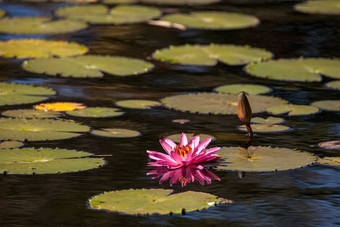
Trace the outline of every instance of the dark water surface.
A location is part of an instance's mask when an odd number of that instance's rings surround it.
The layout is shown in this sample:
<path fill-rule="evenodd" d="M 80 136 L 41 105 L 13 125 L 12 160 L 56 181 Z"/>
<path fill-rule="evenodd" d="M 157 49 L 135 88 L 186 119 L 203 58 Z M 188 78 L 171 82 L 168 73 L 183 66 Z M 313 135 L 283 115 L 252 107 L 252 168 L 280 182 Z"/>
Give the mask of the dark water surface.
<path fill-rule="evenodd" d="M 81 150 L 98 154 L 113 154 L 105 158 L 109 164 L 101 168 L 83 172 L 67 174 L 27 176 L 14 175 L 0 176 L 0 226 L 113 226 L 117 225 L 132 226 L 264 226 L 340 226 L 340 168 L 316 165 L 293 171 L 266 173 L 249 173 L 241 180 L 236 172 L 213 171 L 222 181 L 213 181 L 211 185 L 202 186 L 196 181 L 183 188 L 177 184 L 171 187 L 167 181 L 160 185 L 145 174 L 152 168 L 147 167 L 147 149 L 161 151 L 158 139 L 165 135 L 190 131 L 210 134 L 222 137 L 231 132 L 247 137 L 235 128 L 241 124 L 236 116 L 212 116 L 183 113 L 163 108 L 155 108 L 151 110 L 127 110 L 124 116 L 107 119 L 68 118 L 83 122 L 93 128 L 110 127 L 132 128 L 143 133 L 140 138 L 125 139 L 100 138 L 88 134 L 70 140 L 43 142 L 28 142 L 27 147 L 55 147 Z M 241 12 L 258 16 L 262 23 L 255 28 L 229 31 L 213 31 L 193 30 L 181 31 L 141 24 L 118 26 L 92 26 L 80 32 L 53 36 L 26 36 L 57 40 L 61 39 L 78 42 L 91 48 L 89 54 L 118 55 L 147 59 L 157 49 L 171 45 L 212 43 L 248 45 L 267 49 L 275 54 L 275 58 L 320 57 L 340 57 L 340 17 L 299 14 L 292 9 L 293 3 L 275 3 L 244 5 L 234 5 L 223 2 L 215 5 L 195 7 L 182 7 L 181 10 L 220 10 Z M 184 92 L 211 91 L 214 87 L 230 83 L 257 83 L 273 87 L 272 95 L 283 98 L 295 104 L 309 104 L 314 101 L 340 98 L 339 92 L 327 89 L 322 85 L 330 80 L 325 78 L 319 83 L 277 82 L 248 76 L 240 67 L 232 67 L 221 64 L 214 67 L 196 67 L 174 66 L 150 60 L 155 66 L 155 70 L 142 75 L 123 78 L 107 75 L 100 79 L 67 79 L 50 77 L 27 72 L 21 69 L 21 60 L 0 58 L 1 81 L 36 84 L 53 88 L 59 93 L 47 101 L 67 101 L 82 102 L 89 106 L 113 106 L 117 100 L 138 98 L 156 100 L 167 96 Z M 129 188 L 171 188 L 176 192 L 191 190 L 207 192 L 233 200 L 233 204 L 225 204 L 198 212 L 171 216 L 133 216 L 89 210 L 87 206 L 88 198 L 104 191 L 121 190 Z M 321 141 L 339 139 L 340 133 L 339 113 L 324 111 L 315 115 L 302 117 L 286 117 L 286 124 L 295 130 L 283 133 L 256 135 L 253 145 L 278 146 L 306 150 L 321 156 L 339 156 L 339 151 L 321 149 L 316 145 Z M 7 1 L 0 4 L 10 16 L 51 15 L 52 10 L 64 5 L 60 3 L 21 3 L 17 1 Z M 213 141 L 212 146 L 240 146 L 245 142 L 226 139 Z M 0 111 L 21 108 L 32 108 L 32 105 L 0 107 Z M 0 40 L 19 38 L 24 36 L 0 34 Z M 181 117 L 192 121 L 182 125 L 171 121 Z M 267 114 L 257 114 L 263 117 Z"/>

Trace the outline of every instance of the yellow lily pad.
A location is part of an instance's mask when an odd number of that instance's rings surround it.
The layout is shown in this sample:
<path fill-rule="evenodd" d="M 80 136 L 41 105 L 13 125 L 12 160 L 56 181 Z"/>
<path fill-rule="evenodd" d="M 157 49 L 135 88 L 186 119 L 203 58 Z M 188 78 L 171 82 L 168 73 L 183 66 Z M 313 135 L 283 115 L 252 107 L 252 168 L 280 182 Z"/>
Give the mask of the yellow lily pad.
<path fill-rule="evenodd" d="M 108 107 L 88 107 L 84 109 L 73 110 L 75 111 L 69 111 L 65 113 L 71 116 L 80 117 L 103 118 L 110 117 L 117 117 L 122 115 L 126 113 L 124 111 L 123 113 L 120 109 Z"/>
<path fill-rule="evenodd" d="M 6 13 L 7 12 L 1 9 L 0 10 L 0 18 L 4 16 L 5 16 Z"/>
<path fill-rule="evenodd" d="M 258 133 L 270 133 L 279 132 L 283 132 L 291 130 L 291 128 L 287 126 L 282 125 L 264 124 L 251 124 L 251 129 L 252 127 L 253 132 Z M 246 126 L 244 125 L 240 125 L 242 126 L 238 126 L 238 129 L 242 131 L 247 132 Z"/>
<path fill-rule="evenodd" d="M 129 138 L 141 136 L 141 133 L 135 130 L 124 129 L 120 128 L 104 128 L 106 129 L 96 130 L 92 130 L 90 133 L 93 135 L 106 137 L 119 138 Z"/>
<path fill-rule="evenodd" d="M 286 121 L 282 118 L 273 117 L 263 118 L 259 117 L 255 117 L 251 119 L 252 124 L 253 123 L 260 124 L 271 124 L 271 125 L 284 123 Z"/>
<path fill-rule="evenodd" d="M 211 138 L 212 140 L 216 140 L 217 139 L 213 136 L 208 134 L 200 133 L 192 133 L 188 132 L 190 133 L 185 133 L 187 137 L 188 141 L 190 141 L 193 137 L 198 136 L 200 137 L 200 141 L 203 141 L 204 139 Z M 180 137 L 181 139 L 182 134 L 172 134 L 174 135 L 169 135 L 165 137 L 177 143 L 181 142 L 180 141 Z"/>
<path fill-rule="evenodd" d="M 133 4 L 138 2 L 138 0 L 103 0 L 102 2 L 105 4 Z"/>
<path fill-rule="evenodd" d="M 83 103 L 67 102 L 57 102 L 53 103 L 44 103 L 34 106 L 34 108 L 38 110 L 49 111 L 56 111 L 60 112 L 65 111 L 72 111 L 78 109 L 83 109 L 87 107 L 82 104 Z"/>
<path fill-rule="evenodd" d="M 326 87 L 329 88 L 336 90 L 340 90 L 340 80 L 334 80 L 336 81 L 332 81 L 325 84 Z"/>
<path fill-rule="evenodd" d="M 340 100 L 321 100 L 323 101 L 318 101 L 311 103 L 311 105 L 319 108 L 324 110 L 333 111 L 340 111 Z"/>
<path fill-rule="evenodd" d="M 317 161 L 317 162 L 321 164 L 323 164 L 335 166 L 340 166 L 340 157 L 325 157 L 321 159 L 320 157 Z"/>
<path fill-rule="evenodd" d="M 4 141 L 0 143 L 0 149 L 9 149 L 18 148 L 24 146 L 24 143 L 20 141 L 16 141 L 15 140 L 11 141 Z"/>
<path fill-rule="evenodd" d="M 220 0 L 139 0 L 140 2 L 145 3 L 153 4 L 168 5 L 204 5 L 216 3 L 222 1 Z"/>
<path fill-rule="evenodd" d="M 318 108 L 314 106 L 304 105 L 296 105 L 290 104 L 288 105 L 283 105 L 273 106 L 266 109 L 267 112 L 275 115 L 288 113 L 289 116 L 293 116 L 306 115 L 314 114 L 319 112 L 319 110 Z"/>
<path fill-rule="evenodd" d="M 295 10 L 303 13 L 314 14 L 336 15 L 340 15 L 340 5 L 338 0 L 309 0 L 299 4 L 296 4 L 294 7 Z"/>
<path fill-rule="evenodd" d="M 214 91 L 231 94 L 238 94 L 241 92 L 245 92 L 248 94 L 256 95 L 257 94 L 263 94 L 271 92 L 271 88 L 270 88 L 266 86 L 254 84 L 234 84 L 230 85 L 226 85 L 220 86 L 214 89 Z"/>
<path fill-rule="evenodd" d="M 124 100 L 116 102 L 116 105 L 120 107 L 130 108 L 135 109 L 150 109 L 153 107 L 162 105 L 160 102 L 148 100 Z"/>
<path fill-rule="evenodd" d="M 62 115 L 61 114 L 61 113 L 49 111 L 43 111 L 32 109 L 18 109 L 16 110 L 9 110 L 2 112 L 2 115 L 7 117 L 18 118 L 56 118 Z"/>

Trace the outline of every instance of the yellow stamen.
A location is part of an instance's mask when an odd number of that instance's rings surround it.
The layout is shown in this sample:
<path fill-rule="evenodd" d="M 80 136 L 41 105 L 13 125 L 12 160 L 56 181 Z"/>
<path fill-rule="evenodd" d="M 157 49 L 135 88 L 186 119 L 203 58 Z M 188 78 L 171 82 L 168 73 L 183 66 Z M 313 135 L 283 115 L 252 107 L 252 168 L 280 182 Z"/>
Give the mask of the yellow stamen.
<path fill-rule="evenodd" d="M 179 147 L 181 146 L 179 145 L 178 145 L 174 148 L 174 152 L 175 152 L 181 156 L 183 158 L 185 158 L 189 152 L 192 153 L 192 148 L 188 145 Z"/>

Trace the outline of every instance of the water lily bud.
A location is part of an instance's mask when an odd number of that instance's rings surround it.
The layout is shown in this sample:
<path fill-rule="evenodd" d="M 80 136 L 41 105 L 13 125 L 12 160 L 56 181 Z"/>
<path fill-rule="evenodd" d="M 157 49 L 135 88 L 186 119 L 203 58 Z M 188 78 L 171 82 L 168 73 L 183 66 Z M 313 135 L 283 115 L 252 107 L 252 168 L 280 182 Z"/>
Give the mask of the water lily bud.
<path fill-rule="evenodd" d="M 248 124 L 250 124 L 251 119 L 252 115 L 252 111 L 249 103 L 245 93 L 243 92 L 241 92 L 238 97 L 238 112 L 237 110 L 238 116 L 241 122 L 247 125 Z"/>

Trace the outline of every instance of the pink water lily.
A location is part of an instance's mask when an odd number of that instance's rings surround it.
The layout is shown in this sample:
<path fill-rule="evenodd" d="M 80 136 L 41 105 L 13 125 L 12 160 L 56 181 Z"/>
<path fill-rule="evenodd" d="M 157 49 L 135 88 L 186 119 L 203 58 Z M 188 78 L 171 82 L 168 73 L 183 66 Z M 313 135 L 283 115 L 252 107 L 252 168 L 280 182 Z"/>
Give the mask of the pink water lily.
<path fill-rule="evenodd" d="M 182 133 L 179 145 L 167 138 L 160 140 L 160 143 L 167 154 L 162 153 L 155 151 L 151 151 L 147 150 L 149 158 L 153 161 L 149 163 L 149 166 L 167 166 L 168 169 L 176 169 L 182 167 L 187 167 L 193 164 L 197 166 L 198 169 L 204 169 L 200 164 L 217 160 L 221 158 L 219 155 L 215 154 L 221 147 L 216 147 L 205 150 L 211 141 L 211 138 L 208 138 L 200 142 L 200 137 L 196 136 L 190 140 L 189 143 L 185 133 Z"/>

